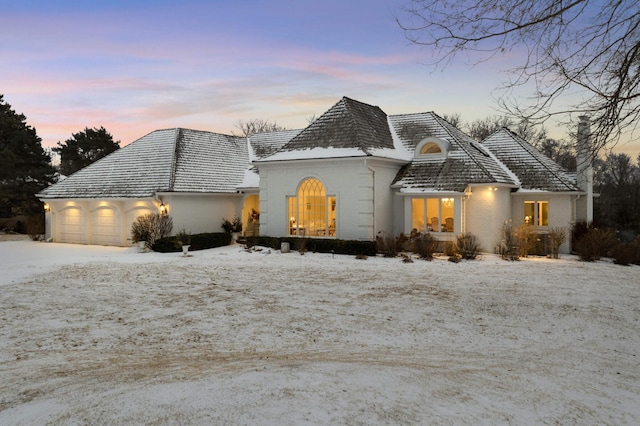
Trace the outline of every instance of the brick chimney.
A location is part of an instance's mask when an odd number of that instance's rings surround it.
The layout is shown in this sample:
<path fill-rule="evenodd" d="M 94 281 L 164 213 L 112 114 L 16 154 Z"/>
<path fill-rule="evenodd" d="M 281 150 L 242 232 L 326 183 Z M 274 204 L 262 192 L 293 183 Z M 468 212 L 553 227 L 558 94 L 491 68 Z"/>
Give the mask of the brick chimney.
<path fill-rule="evenodd" d="M 579 189 L 585 193 L 576 200 L 576 221 L 583 221 L 592 222 L 593 218 L 593 153 L 590 141 L 590 118 L 587 116 L 580 116 L 579 119 L 577 135 L 577 185 Z"/>

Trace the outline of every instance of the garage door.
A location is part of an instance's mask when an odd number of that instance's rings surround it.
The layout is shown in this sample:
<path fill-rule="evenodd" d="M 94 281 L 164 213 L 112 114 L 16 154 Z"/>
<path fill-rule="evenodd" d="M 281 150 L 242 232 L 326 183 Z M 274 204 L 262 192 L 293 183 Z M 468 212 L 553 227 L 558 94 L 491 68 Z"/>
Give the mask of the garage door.
<path fill-rule="evenodd" d="M 91 240 L 92 244 L 101 245 L 109 245 L 122 246 L 122 241 L 121 220 L 120 215 L 117 210 L 109 207 L 101 207 L 91 213 Z"/>
<path fill-rule="evenodd" d="M 70 207 L 60 211 L 60 242 L 86 244 L 87 242 L 86 221 L 84 213 L 80 208 L 74 207 Z"/>

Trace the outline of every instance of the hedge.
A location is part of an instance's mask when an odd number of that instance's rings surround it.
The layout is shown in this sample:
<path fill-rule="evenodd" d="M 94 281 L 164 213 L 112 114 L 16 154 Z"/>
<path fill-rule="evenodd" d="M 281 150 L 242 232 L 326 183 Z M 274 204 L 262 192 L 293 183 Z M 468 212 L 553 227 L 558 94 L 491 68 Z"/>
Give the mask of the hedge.
<path fill-rule="evenodd" d="M 359 255 L 376 256 L 376 244 L 372 241 L 362 241 L 318 238 L 320 239 L 308 238 L 286 237 L 273 237 L 261 236 L 257 238 L 257 245 L 268 247 L 280 250 L 282 242 L 289 242 L 291 250 L 300 250 L 300 247 L 307 251 L 322 253 L 330 253 L 350 255 Z"/>
<path fill-rule="evenodd" d="M 203 233 L 191 235 L 191 239 L 189 251 L 194 251 L 207 249 L 229 245 L 231 241 L 231 235 L 227 233 Z M 165 253 L 170 252 L 178 252 L 182 251 L 181 245 L 175 236 L 159 239 L 152 247 L 153 251 Z"/>

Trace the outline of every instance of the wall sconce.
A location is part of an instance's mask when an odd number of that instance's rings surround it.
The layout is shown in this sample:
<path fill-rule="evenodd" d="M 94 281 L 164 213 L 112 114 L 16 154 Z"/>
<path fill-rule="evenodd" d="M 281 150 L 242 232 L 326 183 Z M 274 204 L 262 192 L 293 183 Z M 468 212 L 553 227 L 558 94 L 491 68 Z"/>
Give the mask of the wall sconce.
<path fill-rule="evenodd" d="M 165 215 L 167 214 L 167 208 L 162 201 L 159 207 L 160 211 L 160 214 L 164 216 Z"/>
<path fill-rule="evenodd" d="M 44 210 L 47 214 L 48 213 L 51 211 L 51 208 L 49 204 L 48 203 L 44 203 Z"/>
<path fill-rule="evenodd" d="M 496 191 L 499 189 L 496 187 L 489 187 L 489 191 Z"/>

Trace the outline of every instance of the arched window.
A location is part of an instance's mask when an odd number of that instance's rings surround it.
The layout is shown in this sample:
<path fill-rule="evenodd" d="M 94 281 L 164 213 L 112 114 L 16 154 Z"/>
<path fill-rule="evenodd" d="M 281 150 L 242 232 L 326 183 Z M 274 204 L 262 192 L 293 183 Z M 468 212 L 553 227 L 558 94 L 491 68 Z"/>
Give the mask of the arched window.
<path fill-rule="evenodd" d="M 415 158 L 428 157 L 445 158 L 449 151 L 450 147 L 449 143 L 445 140 L 437 138 L 432 137 L 428 137 L 419 142 L 416 147 L 414 154 Z"/>
<path fill-rule="evenodd" d="M 442 153 L 442 151 L 439 145 L 434 142 L 429 142 L 425 144 L 424 144 L 420 150 L 420 154 L 422 155 L 433 154 L 438 154 Z"/>
<path fill-rule="evenodd" d="M 330 236 L 335 237 L 336 223 L 336 196 L 327 196 L 325 188 L 321 181 L 315 178 L 308 178 L 300 183 L 296 196 L 288 196 L 289 235 L 304 236 Z"/>

